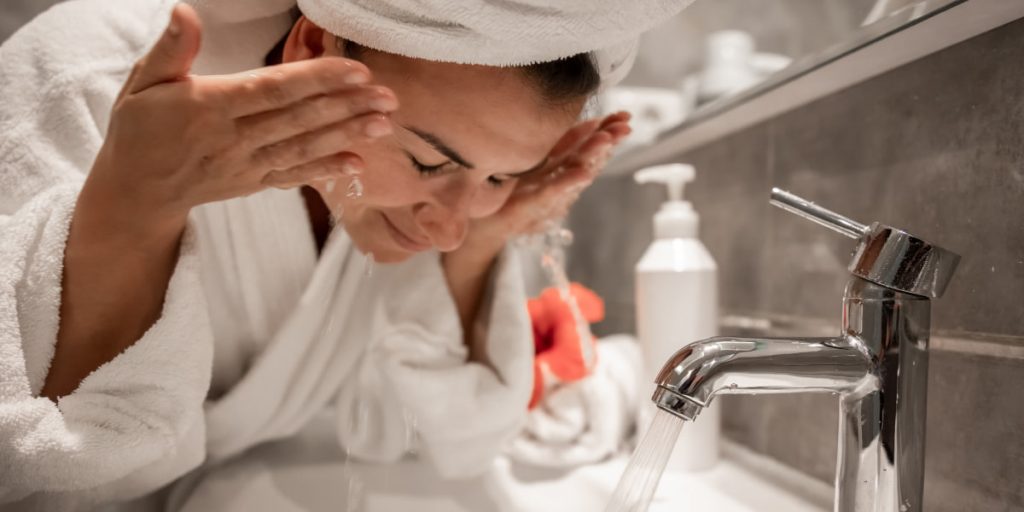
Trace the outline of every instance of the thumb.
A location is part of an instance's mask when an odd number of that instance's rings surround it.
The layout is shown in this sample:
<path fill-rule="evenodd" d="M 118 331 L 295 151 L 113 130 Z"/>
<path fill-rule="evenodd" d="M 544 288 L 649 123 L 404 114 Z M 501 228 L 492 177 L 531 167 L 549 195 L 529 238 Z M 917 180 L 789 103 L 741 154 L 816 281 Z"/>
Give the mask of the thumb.
<path fill-rule="evenodd" d="M 200 45 L 201 23 L 198 16 L 192 7 L 184 4 L 177 4 L 173 8 L 168 26 L 152 48 L 137 64 L 129 80 L 128 93 L 137 93 L 158 84 L 172 81 L 185 77 L 189 72 Z"/>

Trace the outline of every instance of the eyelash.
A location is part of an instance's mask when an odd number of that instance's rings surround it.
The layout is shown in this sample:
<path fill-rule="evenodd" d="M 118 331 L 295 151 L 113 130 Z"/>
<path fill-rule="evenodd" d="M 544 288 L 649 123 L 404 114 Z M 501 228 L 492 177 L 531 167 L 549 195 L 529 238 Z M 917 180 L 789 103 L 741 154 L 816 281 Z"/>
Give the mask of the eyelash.
<path fill-rule="evenodd" d="M 428 176 L 433 175 L 441 171 L 449 162 L 431 166 L 426 165 L 420 162 L 413 157 L 410 156 L 410 160 L 413 166 L 421 175 Z M 488 183 L 495 188 L 500 188 L 505 185 L 506 180 L 499 179 L 492 176 L 488 178 Z"/>

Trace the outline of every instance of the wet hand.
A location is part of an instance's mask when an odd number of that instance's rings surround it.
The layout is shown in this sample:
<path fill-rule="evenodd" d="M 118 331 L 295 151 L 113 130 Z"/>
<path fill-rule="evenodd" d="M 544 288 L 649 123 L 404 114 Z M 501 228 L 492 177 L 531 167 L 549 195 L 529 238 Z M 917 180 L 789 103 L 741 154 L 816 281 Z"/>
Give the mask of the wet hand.
<path fill-rule="evenodd" d="M 606 163 L 611 151 L 630 133 L 629 121 L 630 115 L 624 111 L 601 118 L 584 122 L 569 130 L 554 146 L 542 167 L 529 175 L 519 179 L 514 191 L 504 206 L 495 214 L 487 218 L 475 220 L 470 230 L 468 243 L 475 238 L 498 239 L 502 244 L 510 238 L 544 231 L 551 223 L 564 218 L 581 193 L 592 183 Z"/>
<path fill-rule="evenodd" d="M 167 29 L 150 52 L 135 65 L 113 108 L 108 133 L 84 188 L 109 200 L 107 208 L 120 208 L 119 214 L 150 218 L 183 218 L 192 207 L 205 203 L 247 195 L 269 187 L 294 187 L 318 180 L 339 178 L 360 170 L 363 163 L 358 156 L 344 151 L 353 144 L 392 133 L 388 113 L 397 108 L 397 99 L 388 88 L 368 85 L 371 73 L 359 62 L 333 57 L 311 59 L 225 76 L 197 76 L 188 74 L 200 45 L 200 22 L 195 12 L 185 5 L 177 5 Z"/>

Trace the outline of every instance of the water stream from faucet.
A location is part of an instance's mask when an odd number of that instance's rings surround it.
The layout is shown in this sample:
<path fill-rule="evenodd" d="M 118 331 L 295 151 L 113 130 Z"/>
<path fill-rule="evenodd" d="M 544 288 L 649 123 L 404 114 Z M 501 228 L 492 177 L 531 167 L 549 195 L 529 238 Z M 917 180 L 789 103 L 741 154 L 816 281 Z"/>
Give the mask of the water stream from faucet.
<path fill-rule="evenodd" d="M 645 435 L 633 454 L 604 512 L 646 512 L 651 502 L 684 423 L 681 419 L 665 411 L 658 409 Z"/>

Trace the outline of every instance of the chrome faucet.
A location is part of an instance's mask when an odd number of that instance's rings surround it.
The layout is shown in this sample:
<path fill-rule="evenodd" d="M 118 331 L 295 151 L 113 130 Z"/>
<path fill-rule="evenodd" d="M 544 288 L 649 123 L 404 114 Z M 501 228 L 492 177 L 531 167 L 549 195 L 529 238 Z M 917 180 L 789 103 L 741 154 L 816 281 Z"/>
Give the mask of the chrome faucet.
<path fill-rule="evenodd" d="M 653 400 L 658 407 L 691 422 L 716 395 L 809 392 L 831 392 L 839 395 L 840 417 L 834 510 L 838 512 L 913 512 L 922 511 L 930 301 L 942 295 L 959 262 L 960 256 L 897 229 L 877 223 L 865 226 L 777 188 L 773 189 L 771 203 L 858 240 L 843 301 L 842 333 L 833 338 L 756 339 L 717 337 L 690 344 L 673 355 L 658 374 Z"/>

